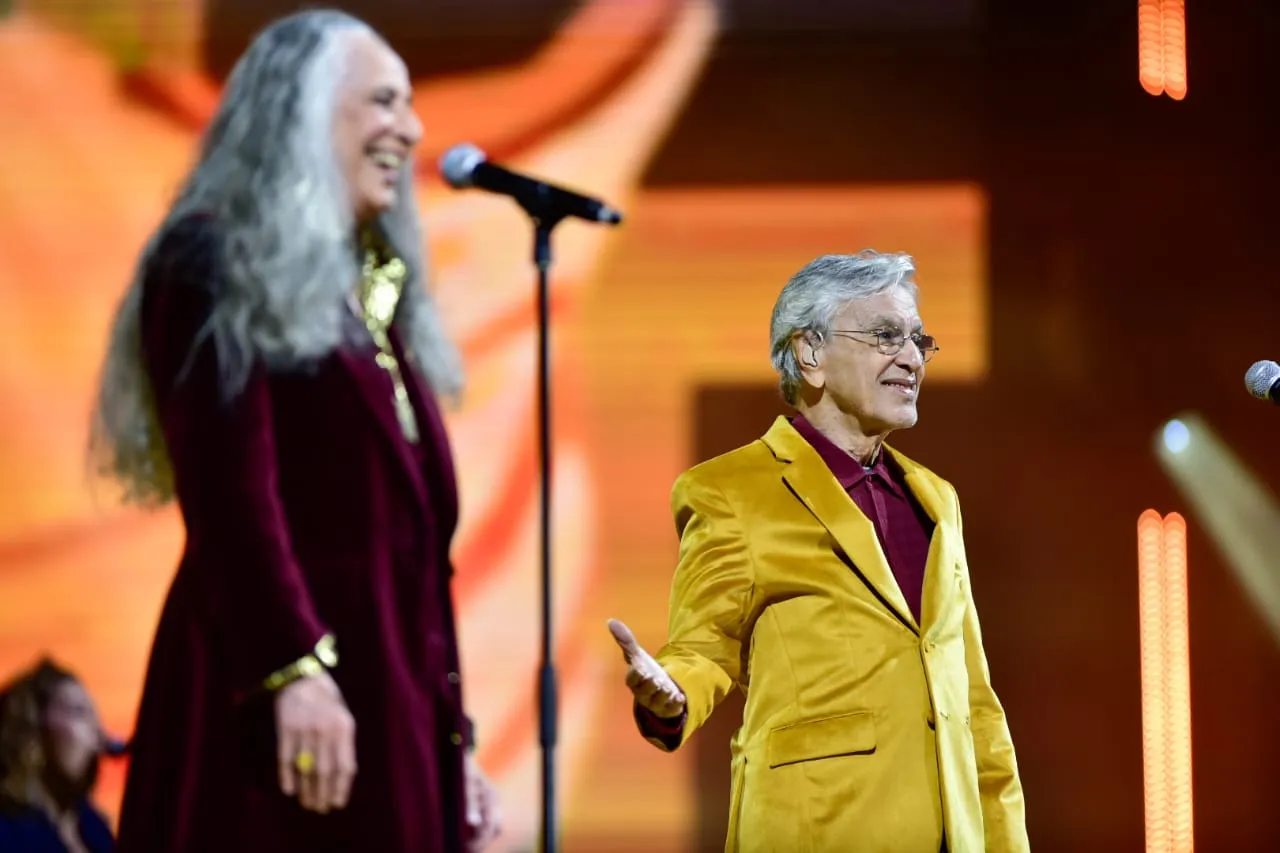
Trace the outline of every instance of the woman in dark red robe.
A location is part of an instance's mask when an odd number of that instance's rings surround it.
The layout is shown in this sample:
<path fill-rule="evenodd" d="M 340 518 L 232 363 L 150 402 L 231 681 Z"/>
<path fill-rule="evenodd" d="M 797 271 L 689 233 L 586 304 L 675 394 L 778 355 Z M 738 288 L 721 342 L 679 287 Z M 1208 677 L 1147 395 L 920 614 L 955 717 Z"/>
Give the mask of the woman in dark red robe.
<path fill-rule="evenodd" d="M 186 547 L 157 628 L 135 734 L 119 832 L 120 853 L 335 851 L 451 853 L 482 848 L 497 830 L 493 790 L 468 752 L 473 737 L 464 714 L 450 583 L 450 542 L 459 516 L 451 454 L 435 398 L 461 390 L 459 365 L 423 285 L 425 261 L 413 194 L 410 154 L 422 131 L 409 105 L 409 78 L 402 62 L 368 26 L 340 12 L 319 11 L 284 18 L 261 33 L 235 68 L 192 173 L 146 250 L 118 314 L 93 430 L 99 461 L 136 503 L 160 504 L 176 498 L 187 529 Z"/>

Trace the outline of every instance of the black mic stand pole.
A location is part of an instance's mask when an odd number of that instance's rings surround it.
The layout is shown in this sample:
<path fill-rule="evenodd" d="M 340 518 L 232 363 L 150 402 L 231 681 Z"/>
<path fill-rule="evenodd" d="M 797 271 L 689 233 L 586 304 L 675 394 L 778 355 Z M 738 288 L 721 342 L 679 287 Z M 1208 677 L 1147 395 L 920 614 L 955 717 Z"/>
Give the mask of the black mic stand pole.
<path fill-rule="evenodd" d="M 557 677 L 553 654 L 551 551 L 551 504 L 552 490 L 551 443 L 549 270 L 552 258 L 550 234 L 562 217 L 542 215 L 529 209 L 534 221 L 534 259 L 538 275 L 538 396 L 540 484 L 541 652 L 539 679 L 539 739 L 541 750 L 541 853 L 553 853 L 557 850 L 555 753 L 557 742 Z"/>
<path fill-rule="evenodd" d="M 541 660 L 539 670 L 539 740 L 541 751 L 541 853 L 556 853 L 558 846 L 556 814 L 556 773 L 555 756 L 558 733 L 557 677 L 554 660 L 552 612 L 553 607 L 551 502 L 552 497 L 551 432 L 549 270 L 552 262 L 551 233 L 568 213 L 557 202 L 550 186 L 538 183 L 531 191 L 512 196 L 531 218 L 534 226 L 534 262 L 537 268 L 538 334 L 538 419 L 540 483 Z"/>

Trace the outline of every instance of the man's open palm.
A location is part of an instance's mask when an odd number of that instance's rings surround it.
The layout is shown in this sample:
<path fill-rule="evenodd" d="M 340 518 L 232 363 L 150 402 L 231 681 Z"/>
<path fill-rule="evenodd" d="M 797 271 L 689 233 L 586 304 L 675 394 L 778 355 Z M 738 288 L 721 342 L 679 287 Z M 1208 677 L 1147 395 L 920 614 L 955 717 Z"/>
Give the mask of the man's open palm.
<path fill-rule="evenodd" d="M 686 699 L 683 693 L 658 662 L 639 645 L 630 629 L 624 623 L 611 618 L 608 623 L 609 630 L 620 648 L 628 665 L 625 681 L 633 694 L 637 703 L 659 717 L 670 718 L 678 717 L 684 712 Z"/>

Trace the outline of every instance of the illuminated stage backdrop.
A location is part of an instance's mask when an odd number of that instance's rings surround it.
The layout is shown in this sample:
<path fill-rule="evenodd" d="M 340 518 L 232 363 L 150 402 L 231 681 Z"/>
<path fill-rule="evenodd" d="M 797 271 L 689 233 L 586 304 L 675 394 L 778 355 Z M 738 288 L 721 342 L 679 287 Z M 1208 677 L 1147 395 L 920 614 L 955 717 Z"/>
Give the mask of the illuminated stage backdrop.
<path fill-rule="evenodd" d="M 672 479 L 690 463 L 690 402 L 699 383 L 769 380 L 767 329 L 772 300 L 788 275 L 817 253 L 870 248 L 913 251 L 921 268 L 924 316 L 944 350 L 929 367 L 932 379 L 976 379 L 986 370 L 985 199 L 974 186 L 723 187 L 642 192 L 638 180 L 698 76 L 717 31 L 714 5 L 700 0 L 585 2 L 538 54 L 518 67 L 433 81 L 415 93 L 429 131 L 420 187 L 441 303 L 466 355 L 471 383 L 464 407 L 448 416 L 459 469 L 464 515 L 455 550 L 468 704 L 481 732 L 481 760 L 503 787 L 508 828 L 502 849 L 527 849 L 536 827 L 538 766 L 534 697 L 538 629 L 534 315 L 529 226 L 513 204 L 481 194 L 448 194 L 428 173 L 436 152 L 468 138 L 517 167 L 601 194 L 629 212 L 627 226 L 615 233 L 569 223 L 558 232 L 554 273 L 557 641 L 562 675 L 562 787 L 567 849 L 687 849 L 694 801 L 685 758 L 660 754 L 634 734 L 618 656 L 602 624 L 607 615 L 625 618 L 652 646 L 661 642 L 675 542 L 666 502 Z M 187 29 L 168 39 L 164 70 L 123 77 L 86 17 L 40 14 L 39 5 L 0 23 L 0 274 L 0 675 L 49 650 L 83 674 L 114 732 L 131 726 L 152 630 L 182 542 L 175 513 L 144 515 L 115 507 L 89 490 L 83 456 L 96 373 L 110 319 L 139 249 L 184 170 L 217 94 L 214 84 L 192 70 Z M 98 798 L 114 814 L 123 780 L 119 766 L 107 771 Z"/>

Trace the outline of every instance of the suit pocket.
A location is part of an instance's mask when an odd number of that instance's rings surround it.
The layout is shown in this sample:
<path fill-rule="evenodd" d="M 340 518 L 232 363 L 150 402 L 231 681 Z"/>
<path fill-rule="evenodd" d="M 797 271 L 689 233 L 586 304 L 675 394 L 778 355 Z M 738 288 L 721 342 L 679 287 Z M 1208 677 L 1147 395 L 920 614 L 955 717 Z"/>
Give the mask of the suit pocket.
<path fill-rule="evenodd" d="M 873 753 L 877 747 L 873 715 L 867 710 L 789 724 L 772 729 L 768 736 L 767 751 L 770 768 L 825 758 Z"/>

